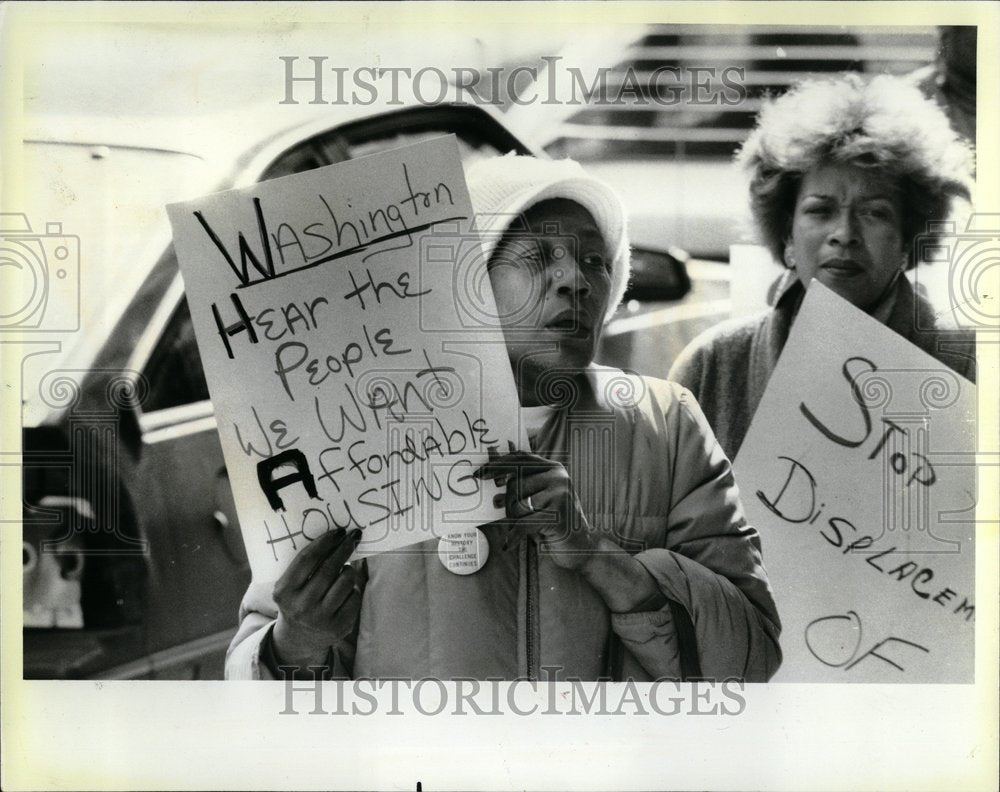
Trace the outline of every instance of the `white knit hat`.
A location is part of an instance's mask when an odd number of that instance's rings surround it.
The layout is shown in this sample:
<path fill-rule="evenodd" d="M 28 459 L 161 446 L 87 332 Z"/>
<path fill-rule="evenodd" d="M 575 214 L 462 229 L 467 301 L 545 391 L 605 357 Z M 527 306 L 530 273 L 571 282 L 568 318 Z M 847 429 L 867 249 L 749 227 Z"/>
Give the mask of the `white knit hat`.
<path fill-rule="evenodd" d="M 580 164 L 570 159 L 546 160 L 511 153 L 504 156 L 480 160 L 468 168 L 466 178 L 478 228 L 483 233 L 483 244 L 487 262 L 503 234 L 515 219 L 532 206 L 544 200 L 563 198 L 579 203 L 593 216 L 613 258 L 612 263 L 610 297 L 605 322 L 610 318 L 623 297 L 629 277 L 630 259 L 625 213 L 620 200 L 612 188 L 603 182 L 586 174 Z"/>

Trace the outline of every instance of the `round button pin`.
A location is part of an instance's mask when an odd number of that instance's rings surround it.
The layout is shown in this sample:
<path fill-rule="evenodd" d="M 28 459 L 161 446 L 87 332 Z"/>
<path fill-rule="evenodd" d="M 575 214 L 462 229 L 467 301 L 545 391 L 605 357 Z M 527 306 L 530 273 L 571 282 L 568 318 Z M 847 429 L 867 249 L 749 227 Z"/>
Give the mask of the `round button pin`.
<path fill-rule="evenodd" d="M 485 565 L 489 555 L 489 543 L 483 532 L 478 527 L 467 530 L 447 534 L 440 537 L 438 549 L 439 560 L 448 571 L 458 575 L 467 575 L 475 573 Z"/>

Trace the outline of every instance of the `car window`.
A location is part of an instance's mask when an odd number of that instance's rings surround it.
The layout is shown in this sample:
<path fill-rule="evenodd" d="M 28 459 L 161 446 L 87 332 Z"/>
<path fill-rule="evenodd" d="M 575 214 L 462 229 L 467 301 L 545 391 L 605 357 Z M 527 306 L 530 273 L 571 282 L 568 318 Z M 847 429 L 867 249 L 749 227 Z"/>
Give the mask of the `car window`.
<path fill-rule="evenodd" d="M 350 158 L 357 158 L 387 150 L 423 142 L 450 133 L 450 130 L 441 129 L 418 132 L 396 132 L 372 139 L 362 140 L 349 144 Z M 484 140 L 471 139 L 467 136 L 459 135 L 458 140 L 460 155 L 466 166 L 473 159 L 497 156 L 503 153 L 493 144 Z"/>
<path fill-rule="evenodd" d="M 452 133 L 450 129 L 443 128 L 434 130 L 412 131 L 394 131 L 373 137 L 367 137 L 353 141 L 348 141 L 338 134 L 319 141 L 310 141 L 286 152 L 267 168 L 262 180 L 281 177 L 349 159 L 354 159 L 418 143 Z M 467 165 L 479 158 L 497 156 L 503 153 L 497 146 L 485 140 L 461 135 L 457 137 L 461 159 Z"/>
<path fill-rule="evenodd" d="M 311 141 L 307 141 L 284 153 L 273 163 L 268 168 L 262 179 L 266 180 L 289 175 L 317 168 L 331 163 L 332 161 L 321 148 Z"/>
<path fill-rule="evenodd" d="M 186 298 L 181 298 L 144 371 L 149 386 L 148 395 L 143 405 L 145 413 L 197 402 L 210 399 Z"/>

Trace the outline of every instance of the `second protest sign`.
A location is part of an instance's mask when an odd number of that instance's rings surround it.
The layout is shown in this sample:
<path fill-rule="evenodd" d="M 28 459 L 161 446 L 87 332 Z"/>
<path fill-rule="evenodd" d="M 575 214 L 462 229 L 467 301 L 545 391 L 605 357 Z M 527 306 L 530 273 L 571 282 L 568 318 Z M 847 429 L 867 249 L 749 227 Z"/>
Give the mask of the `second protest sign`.
<path fill-rule="evenodd" d="M 974 582 L 976 386 L 815 281 L 809 289 L 734 465 L 748 519 L 761 533 L 764 559 L 782 622 L 783 664 L 774 680 L 800 682 L 972 682 L 974 661 Z"/>

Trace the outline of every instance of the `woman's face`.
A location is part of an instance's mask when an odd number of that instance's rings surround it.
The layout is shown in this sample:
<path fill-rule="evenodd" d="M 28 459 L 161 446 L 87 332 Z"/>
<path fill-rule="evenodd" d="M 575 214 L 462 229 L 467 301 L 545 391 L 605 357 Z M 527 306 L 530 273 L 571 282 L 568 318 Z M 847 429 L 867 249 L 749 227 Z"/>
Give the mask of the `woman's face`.
<path fill-rule="evenodd" d="M 785 251 L 786 264 L 795 268 L 799 279 L 805 287 L 815 278 L 862 310 L 870 310 L 875 306 L 899 271 L 905 268 L 905 253 L 901 227 L 901 209 L 898 191 L 891 180 L 851 164 L 832 164 L 815 168 L 804 176 L 796 202 L 791 232 Z"/>
<path fill-rule="evenodd" d="M 508 352 L 524 405 L 538 403 L 533 388 L 540 375 L 547 372 L 575 372 L 587 366 L 593 359 L 601 333 L 611 289 L 611 259 L 604 239 L 592 215 L 578 203 L 563 199 L 553 199 L 536 204 L 523 214 L 529 231 L 508 233 L 497 246 L 489 263 L 489 273 Z"/>

